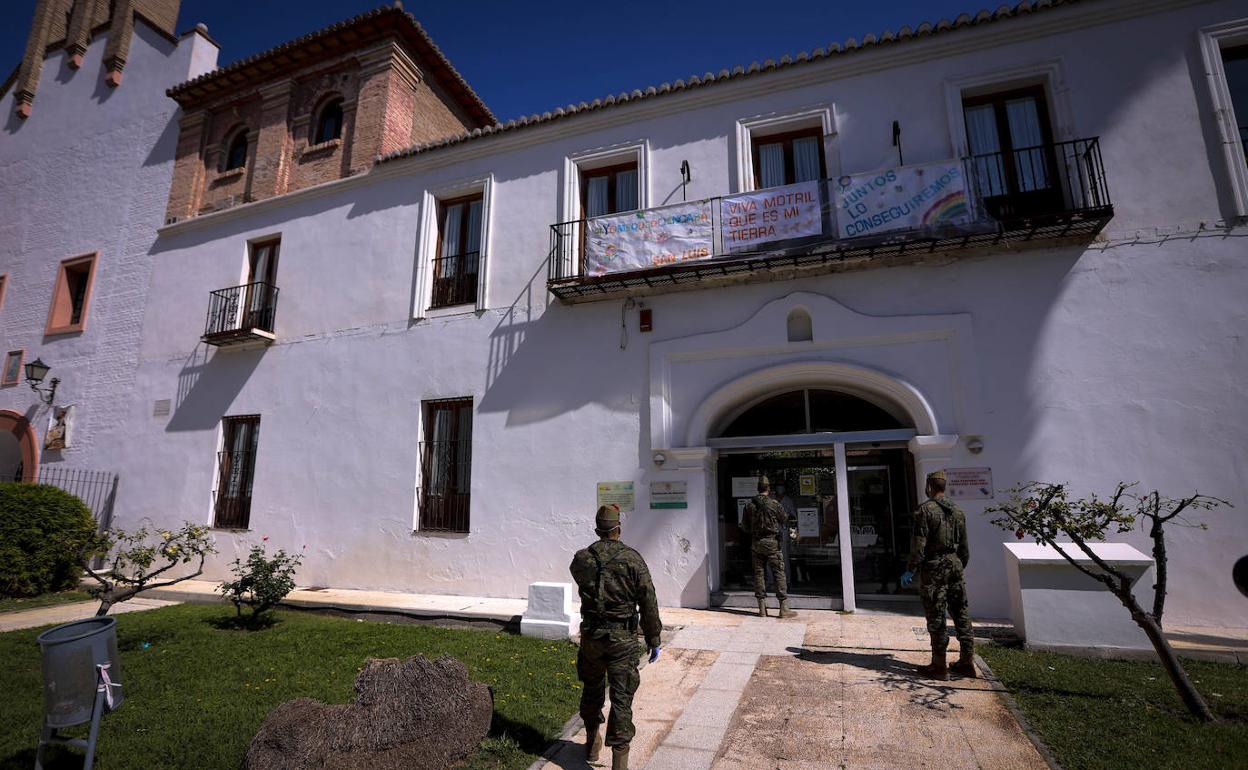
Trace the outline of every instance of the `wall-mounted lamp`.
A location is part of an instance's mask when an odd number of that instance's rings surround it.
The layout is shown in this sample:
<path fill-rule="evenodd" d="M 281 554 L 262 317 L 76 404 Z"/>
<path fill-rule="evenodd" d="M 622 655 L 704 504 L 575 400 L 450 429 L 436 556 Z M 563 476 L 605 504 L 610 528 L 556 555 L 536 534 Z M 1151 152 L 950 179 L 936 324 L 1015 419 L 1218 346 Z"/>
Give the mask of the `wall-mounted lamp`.
<path fill-rule="evenodd" d="M 904 166 L 901 139 L 901 129 L 898 121 L 894 120 L 892 123 L 892 146 L 897 147 L 898 157 L 898 166 Z"/>
<path fill-rule="evenodd" d="M 969 437 L 966 442 L 966 447 L 967 451 L 973 454 L 978 454 L 982 452 L 984 448 L 984 441 L 979 437 Z"/>
<path fill-rule="evenodd" d="M 682 200 L 687 200 L 686 195 L 686 186 L 691 180 L 691 170 L 690 165 L 687 160 L 682 160 L 680 168 L 680 172 L 682 177 Z"/>
<path fill-rule="evenodd" d="M 667 459 L 665 453 L 661 451 L 655 451 L 652 458 L 654 463 L 659 466 L 663 466 Z"/>
<path fill-rule="evenodd" d="M 42 383 L 51 368 L 37 357 L 36 360 L 25 365 L 26 380 L 34 391 L 40 394 L 40 398 L 42 402 L 49 405 L 53 403 L 56 389 L 60 381 L 58 378 L 52 378 L 49 389 L 37 387 Z"/>

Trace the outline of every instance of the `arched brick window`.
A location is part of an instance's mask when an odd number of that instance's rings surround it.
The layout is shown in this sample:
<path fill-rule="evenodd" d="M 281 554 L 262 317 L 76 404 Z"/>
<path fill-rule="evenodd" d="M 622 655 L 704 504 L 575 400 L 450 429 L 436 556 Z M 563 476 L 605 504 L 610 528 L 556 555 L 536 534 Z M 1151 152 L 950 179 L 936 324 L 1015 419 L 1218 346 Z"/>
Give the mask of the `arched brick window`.
<path fill-rule="evenodd" d="M 222 171 L 227 171 L 245 167 L 248 153 L 248 131 L 245 126 L 236 130 L 226 144 L 227 149 L 225 154 Z"/>
<path fill-rule="evenodd" d="M 313 144 L 319 144 L 340 138 L 342 130 L 343 116 L 343 97 L 331 97 L 324 102 L 317 114 L 314 125 Z"/>

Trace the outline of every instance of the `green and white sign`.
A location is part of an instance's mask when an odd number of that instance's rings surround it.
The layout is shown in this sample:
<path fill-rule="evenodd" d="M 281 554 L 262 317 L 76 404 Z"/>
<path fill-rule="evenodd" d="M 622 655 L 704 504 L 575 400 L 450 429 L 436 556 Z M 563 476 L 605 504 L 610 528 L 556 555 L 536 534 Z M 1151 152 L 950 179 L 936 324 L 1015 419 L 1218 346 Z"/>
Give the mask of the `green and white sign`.
<path fill-rule="evenodd" d="M 668 482 L 650 482 L 650 509 L 688 509 L 687 492 L 687 481 L 670 481 Z"/>

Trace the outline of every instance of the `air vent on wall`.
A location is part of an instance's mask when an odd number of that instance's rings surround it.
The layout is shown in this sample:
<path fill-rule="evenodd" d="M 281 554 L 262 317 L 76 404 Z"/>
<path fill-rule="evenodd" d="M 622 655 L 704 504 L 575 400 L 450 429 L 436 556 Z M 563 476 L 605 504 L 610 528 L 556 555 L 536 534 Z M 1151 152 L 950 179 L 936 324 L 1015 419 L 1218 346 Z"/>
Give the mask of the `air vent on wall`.
<path fill-rule="evenodd" d="M 161 399 L 154 401 L 153 407 L 153 417 L 161 417 L 170 415 L 171 411 L 171 399 Z"/>

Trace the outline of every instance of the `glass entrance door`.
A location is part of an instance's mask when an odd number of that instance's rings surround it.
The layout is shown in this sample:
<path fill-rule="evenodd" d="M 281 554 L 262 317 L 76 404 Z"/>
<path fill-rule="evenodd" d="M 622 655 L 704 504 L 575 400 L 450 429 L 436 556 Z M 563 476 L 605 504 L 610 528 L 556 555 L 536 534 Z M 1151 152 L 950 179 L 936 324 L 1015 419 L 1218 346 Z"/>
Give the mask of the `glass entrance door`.
<path fill-rule="evenodd" d="M 745 506 L 756 493 L 757 478 L 766 475 L 771 483 L 771 496 L 780 502 L 794 520 L 788 530 L 781 532 L 781 545 L 784 555 L 790 593 L 840 597 L 842 592 L 841 564 L 838 546 L 839 521 L 836 493 L 836 467 L 833 450 L 829 448 L 724 455 L 719 462 L 719 489 L 721 553 L 721 591 L 753 591 L 753 574 L 750 537 L 741 527 Z M 769 579 L 768 594 L 775 589 Z"/>
<path fill-rule="evenodd" d="M 847 482 L 855 596 L 859 599 L 917 598 L 917 588 L 899 586 L 899 576 L 904 570 L 909 548 L 911 513 L 916 504 L 913 492 L 913 466 L 905 449 L 848 449 Z"/>

